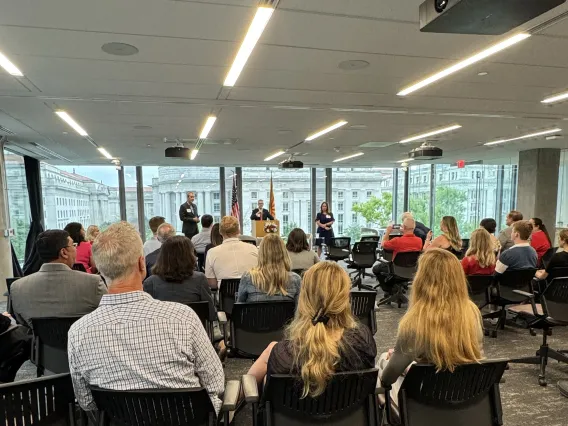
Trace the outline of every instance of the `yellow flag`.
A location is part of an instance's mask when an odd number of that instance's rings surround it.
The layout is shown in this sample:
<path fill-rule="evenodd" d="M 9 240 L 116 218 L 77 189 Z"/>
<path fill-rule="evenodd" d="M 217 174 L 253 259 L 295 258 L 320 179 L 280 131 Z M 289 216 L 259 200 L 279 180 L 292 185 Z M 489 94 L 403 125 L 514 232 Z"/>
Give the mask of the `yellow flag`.
<path fill-rule="evenodd" d="M 269 208 L 269 212 L 271 216 L 276 217 L 275 208 L 275 204 L 273 186 L 272 176 L 271 174 L 270 187 L 270 193 Z"/>

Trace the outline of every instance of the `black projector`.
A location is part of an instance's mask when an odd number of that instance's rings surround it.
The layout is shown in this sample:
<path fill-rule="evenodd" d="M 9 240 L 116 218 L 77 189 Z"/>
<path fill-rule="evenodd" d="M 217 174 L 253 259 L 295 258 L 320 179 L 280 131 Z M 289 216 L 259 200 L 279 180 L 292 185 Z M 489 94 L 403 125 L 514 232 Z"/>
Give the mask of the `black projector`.
<path fill-rule="evenodd" d="M 165 149 L 165 157 L 168 158 L 177 158 L 190 159 L 190 157 L 191 149 L 183 147 L 170 147 Z"/>
<path fill-rule="evenodd" d="M 416 148 L 409 152 L 409 158 L 419 160 L 432 160 L 441 158 L 443 153 L 442 149 L 429 145 L 423 145 L 423 146 Z"/>
<path fill-rule="evenodd" d="M 427 0 L 419 7 L 420 31 L 424 32 L 470 34 L 487 35 L 498 35 L 503 34 L 523 24 L 564 3 L 567 0 Z"/>
<path fill-rule="evenodd" d="M 303 162 L 295 160 L 286 160 L 280 163 L 279 164 L 279 168 L 282 169 L 302 169 L 304 165 L 303 166 Z"/>

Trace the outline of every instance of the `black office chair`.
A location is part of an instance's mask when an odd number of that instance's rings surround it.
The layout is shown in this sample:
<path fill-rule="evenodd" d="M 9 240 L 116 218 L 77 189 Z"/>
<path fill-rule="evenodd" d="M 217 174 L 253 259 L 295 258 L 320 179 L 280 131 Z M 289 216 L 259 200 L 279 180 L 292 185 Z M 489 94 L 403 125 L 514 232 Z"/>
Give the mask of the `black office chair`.
<path fill-rule="evenodd" d="M 360 242 L 374 242 L 379 243 L 380 241 L 380 236 L 376 235 L 371 235 L 369 236 L 363 236 L 360 238 Z"/>
<path fill-rule="evenodd" d="M 225 344 L 233 355 L 254 359 L 258 358 L 271 342 L 282 340 L 285 326 L 293 319 L 295 310 L 295 303 L 291 301 L 278 301 L 274 302 L 234 303 L 230 327 L 230 333 L 228 333 L 229 324 L 222 311 L 218 313 L 220 323 L 224 328 Z"/>
<path fill-rule="evenodd" d="M 337 238 L 331 238 L 328 246 L 327 246 L 326 260 L 337 261 L 346 260 L 351 255 L 350 247 L 351 237 L 339 237 Z"/>
<path fill-rule="evenodd" d="M 368 327 L 373 335 L 375 335 L 377 330 L 376 323 L 375 307 L 376 297 L 376 291 L 351 291 L 350 296 L 351 308 L 353 315 L 357 317 L 360 322 Z"/>
<path fill-rule="evenodd" d="M 508 270 L 501 274 L 495 275 L 495 291 L 491 291 L 490 299 L 490 303 L 501 307 L 497 311 L 484 315 L 484 319 L 498 318 L 497 324 L 495 325 L 494 329 L 488 332 L 491 337 L 496 338 L 499 329 L 504 329 L 506 321 L 507 306 L 519 304 L 527 301 L 527 298 L 514 290 L 521 290 L 530 294 L 534 294 L 532 283 L 537 269 L 532 269 L 512 270 Z"/>
<path fill-rule="evenodd" d="M 208 393 L 204 388 L 176 389 L 154 389 L 119 391 L 104 389 L 94 386 L 90 387 L 98 412 L 98 426 L 109 426 L 113 424 L 119 424 L 123 426 L 165 426 L 169 425 L 184 426 L 215 426 L 220 424 Z M 228 381 L 225 389 L 221 411 L 225 425 L 229 425 L 229 412 L 236 409 L 241 384 L 237 381 Z"/>
<path fill-rule="evenodd" d="M 542 329 L 543 337 L 542 343 L 535 357 L 531 357 L 512 359 L 509 362 L 516 363 L 536 364 L 541 366 L 538 379 L 540 386 L 547 386 L 546 375 L 546 366 L 550 357 L 560 362 L 568 363 L 568 350 L 554 350 L 548 347 L 547 336 L 552 335 L 552 328 L 558 326 L 568 326 L 568 277 L 553 279 L 541 295 L 541 304 L 535 304 L 535 295 L 521 290 L 514 291 L 525 298 L 530 300 L 530 304 L 516 306 L 509 309 L 512 312 L 517 314 L 527 322 L 528 327 L 532 330 L 537 329 Z"/>
<path fill-rule="evenodd" d="M 335 373 L 329 382 L 323 394 L 315 398 L 308 397 L 302 398 L 303 387 L 299 378 L 291 375 L 284 375 L 280 374 L 268 376 L 261 399 L 256 379 L 253 375 L 244 375 L 242 382 L 246 401 L 253 406 L 253 426 L 261 425 L 282 426 L 320 425 L 333 426 L 374 426 L 380 424 L 378 405 L 376 396 L 378 370 L 372 369 L 362 371 Z M 259 405 L 265 406 L 259 416 Z"/>
<path fill-rule="evenodd" d="M 59 424 L 64 420 L 68 426 L 76 426 L 75 407 L 75 397 L 70 374 L 66 373 L 28 380 L 5 384 L 0 384 L 0 423 L 4 426 L 26 426 Z"/>
<path fill-rule="evenodd" d="M 201 301 L 197 302 L 190 302 L 185 304 L 191 308 L 192 308 L 199 318 L 205 330 L 211 341 L 213 341 L 213 326 L 212 322 L 209 317 L 209 302 L 205 301 Z"/>
<path fill-rule="evenodd" d="M 306 271 L 306 269 L 293 269 L 292 272 L 293 272 L 300 276 L 301 278 L 303 275 Z"/>
<path fill-rule="evenodd" d="M 469 248 L 470 243 L 470 239 L 462 239 L 462 243 L 461 258 L 465 257 L 466 253 Z"/>
<path fill-rule="evenodd" d="M 69 368 L 67 352 L 68 332 L 73 323 L 82 317 L 73 317 L 59 318 L 54 317 L 50 318 L 31 318 L 33 331 L 32 350 L 32 362 L 37 366 L 37 376 L 39 377 L 43 375 L 46 369 L 54 373 L 65 373 L 69 372 Z"/>
<path fill-rule="evenodd" d="M 539 266 L 543 268 L 547 268 L 549 263 L 553 256 L 558 250 L 558 247 L 553 247 L 549 249 L 548 249 L 546 253 L 542 256 L 540 265 Z"/>
<path fill-rule="evenodd" d="M 558 267 L 556 268 L 552 268 L 549 273 L 545 280 L 541 280 L 533 279 L 533 288 L 538 294 L 535 293 L 535 300 L 540 303 L 540 297 L 539 295 L 543 293 L 549 283 L 555 278 L 568 277 L 568 267 Z"/>
<path fill-rule="evenodd" d="M 352 287 L 357 287 L 360 291 L 362 288 L 371 291 L 375 291 L 372 287 L 367 285 L 363 285 L 362 281 L 365 276 L 372 278 L 375 278 L 375 276 L 366 272 L 366 269 L 372 268 L 376 261 L 377 242 L 373 241 L 369 241 L 365 242 L 358 242 L 353 246 L 352 253 L 352 261 L 348 264 L 348 268 L 357 269 L 349 275 L 355 275 L 352 279 Z"/>
<path fill-rule="evenodd" d="M 398 394 L 396 408 L 391 403 L 389 388 L 385 389 L 385 396 L 384 403 L 386 420 L 388 425 L 421 426 L 458 425 L 463 426 L 499 426 L 503 425 L 502 416 L 502 408 L 499 387 L 499 383 L 507 366 L 507 360 L 490 360 L 477 363 L 457 366 L 454 372 L 446 371 L 437 372 L 435 365 L 425 364 L 416 364 L 411 367 L 405 377 Z"/>
<path fill-rule="evenodd" d="M 238 289 L 240 282 L 240 278 L 235 279 L 222 279 L 219 287 L 218 296 L 219 310 L 225 312 L 229 319 L 232 313 L 233 306 L 235 302 Z"/>
<path fill-rule="evenodd" d="M 467 277 L 469 294 L 472 301 L 477 305 L 480 310 L 489 304 L 490 296 L 489 291 L 495 279 L 493 275 L 468 275 Z"/>
<path fill-rule="evenodd" d="M 14 277 L 16 278 L 6 278 L 6 282 L 7 290 L 5 294 L 6 297 L 7 295 L 7 300 L 6 311 L 14 318 L 16 318 L 12 307 L 10 291 L 12 285 L 15 281 L 19 279 L 19 277 Z M 27 324 L 23 324 L 21 325 L 26 325 L 27 327 Z"/>
<path fill-rule="evenodd" d="M 81 272 L 87 273 L 87 271 L 85 267 L 82 263 L 75 263 L 72 268 L 73 270 Z"/>
<path fill-rule="evenodd" d="M 406 295 L 409 286 L 413 279 L 416 272 L 418 260 L 422 252 L 402 252 L 397 254 L 392 263 L 392 271 L 388 273 L 383 273 L 386 277 L 387 282 L 391 282 L 394 284 L 391 296 L 379 302 L 378 305 L 396 303 L 400 309 L 403 303 L 408 303 L 408 299 Z"/>

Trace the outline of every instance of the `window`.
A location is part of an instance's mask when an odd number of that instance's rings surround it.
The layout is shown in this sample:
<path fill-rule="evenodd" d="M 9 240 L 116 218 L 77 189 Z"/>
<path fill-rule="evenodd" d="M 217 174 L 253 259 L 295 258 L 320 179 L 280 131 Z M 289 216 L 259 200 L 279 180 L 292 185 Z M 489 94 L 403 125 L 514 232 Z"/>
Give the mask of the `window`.
<path fill-rule="evenodd" d="M 20 264 L 23 264 L 25 256 L 25 246 L 31 218 L 28 198 L 27 187 L 23 157 L 4 151 L 6 172 L 7 193 L 10 227 L 14 229 L 15 235 L 11 240 L 15 253 Z"/>
<path fill-rule="evenodd" d="M 215 213 L 219 213 L 220 211 L 220 203 L 216 202 L 214 202 L 213 205 L 213 212 Z"/>
<path fill-rule="evenodd" d="M 283 193 L 282 191 L 282 196 L 284 199 L 288 199 L 289 197 L 289 192 L 285 191 Z"/>
<path fill-rule="evenodd" d="M 344 197 L 344 193 L 343 191 L 339 191 L 337 192 L 338 198 L 338 199 L 342 200 Z"/>
<path fill-rule="evenodd" d="M 368 199 L 372 197 L 372 191 L 367 191 L 367 194 L 366 195 Z"/>
<path fill-rule="evenodd" d="M 559 171 L 558 194 L 557 209 L 557 222 L 556 227 L 561 228 L 567 226 L 568 222 L 568 198 L 566 194 L 568 193 L 568 150 L 564 150 L 561 154 L 560 164 Z"/>
<path fill-rule="evenodd" d="M 340 202 L 337 204 L 338 208 L 339 211 L 343 211 L 344 209 L 344 203 L 342 202 Z"/>
<path fill-rule="evenodd" d="M 282 216 L 282 228 L 287 228 L 289 225 L 289 215 L 286 214 Z"/>
<path fill-rule="evenodd" d="M 213 197 L 213 200 L 220 200 L 220 192 L 214 192 L 212 193 Z"/>
<path fill-rule="evenodd" d="M 283 202 L 283 208 L 282 206 L 283 211 L 287 211 L 286 212 L 289 210 L 289 203 L 287 202 Z"/>
<path fill-rule="evenodd" d="M 352 191 L 352 199 L 358 199 L 358 191 Z"/>
<path fill-rule="evenodd" d="M 251 213 L 252 215 L 252 211 L 256 209 L 258 207 L 258 203 L 252 203 L 251 206 Z"/>
<path fill-rule="evenodd" d="M 344 215 L 343 213 L 339 213 L 337 216 L 338 220 L 339 223 L 343 223 L 344 219 Z"/>
<path fill-rule="evenodd" d="M 251 192 L 251 199 L 258 199 L 258 194 L 255 190 L 255 192 Z"/>
<path fill-rule="evenodd" d="M 358 222 L 357 213 L 352 213 L 352 221 L 353 223 L 357 223 Z"/>

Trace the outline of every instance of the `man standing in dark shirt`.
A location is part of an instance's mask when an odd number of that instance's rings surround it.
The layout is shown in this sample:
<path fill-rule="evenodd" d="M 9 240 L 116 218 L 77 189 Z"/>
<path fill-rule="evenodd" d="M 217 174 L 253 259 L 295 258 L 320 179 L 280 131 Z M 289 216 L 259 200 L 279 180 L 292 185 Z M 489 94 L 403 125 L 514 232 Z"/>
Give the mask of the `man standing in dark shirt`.
<path fill-rule="evenodd" d="M 263 208 L 264 204 L 264 200 L 258 200 L 258 208 L 254 209 L 250 217 L 251 220 L 274 220 L 274 217 L 270 214 L 268 210 Z"/>
<path fill-rule="evenodd" d="M 198 234 L 198 227 L 197 225 L 200 220 L 199 217 L 197 207 L 194 203 L 195 197 L 195 193 L 191 191 L 187 193 L 187 202 L 182 204 L 179 211 L 179 217 L 183 224 L 182 231 L 184 235 L 190 239 L 195 235 Z"/>

